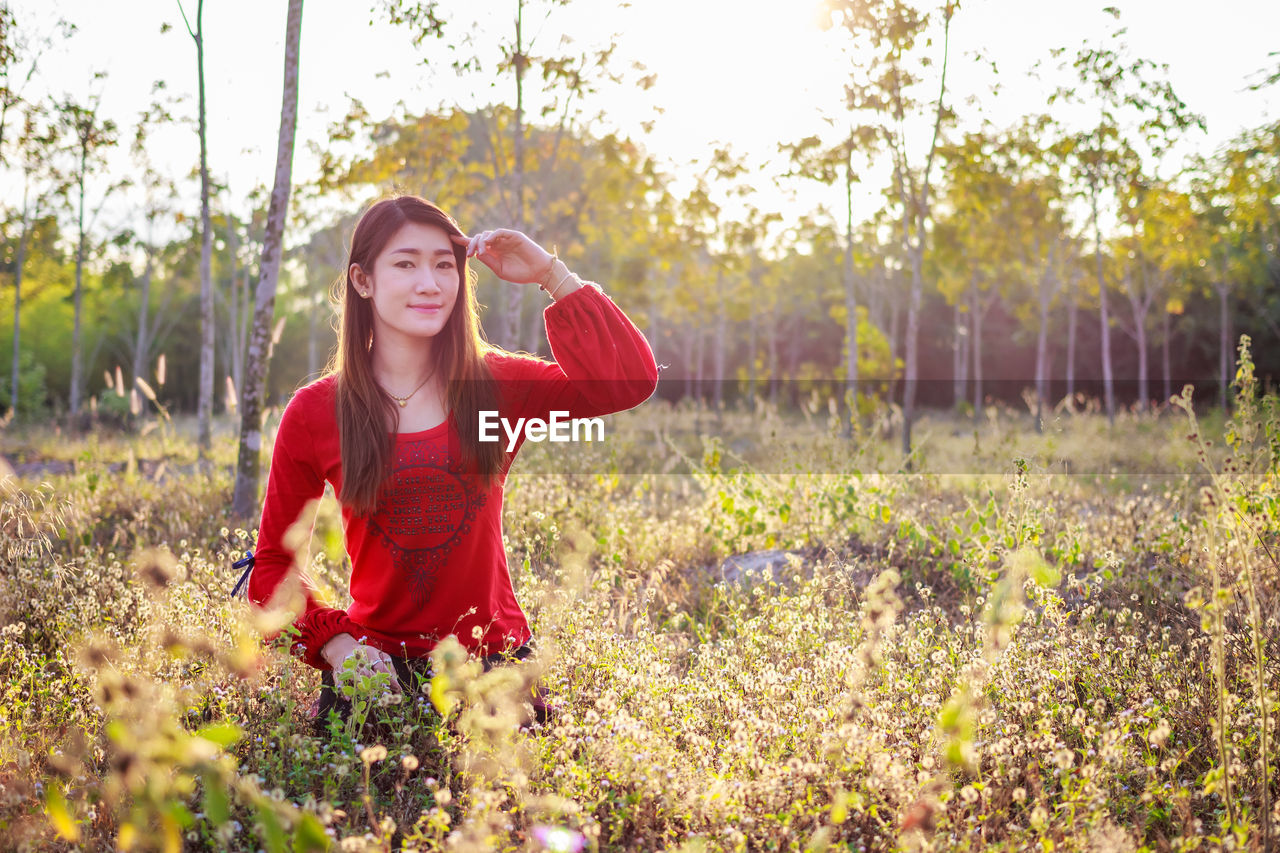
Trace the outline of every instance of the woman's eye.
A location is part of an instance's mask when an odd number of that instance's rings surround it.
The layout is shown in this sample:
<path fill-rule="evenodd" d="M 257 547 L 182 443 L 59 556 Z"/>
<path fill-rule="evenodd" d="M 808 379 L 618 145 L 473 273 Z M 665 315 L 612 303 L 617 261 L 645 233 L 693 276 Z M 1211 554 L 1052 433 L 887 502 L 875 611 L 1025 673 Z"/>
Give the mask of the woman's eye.
<path fill-rule="evenodd" d="M 438 268 L 443 269 L 451 269 L 454 267 L 454 263 L 451 261 L 444 261 L 438 264 Z"/>
<path fill-rule="evenodd" d="M 396 263 L 396 267 L 407 269 L 412 267 L 412 262 L 407 260 L 403 260 Z"/>

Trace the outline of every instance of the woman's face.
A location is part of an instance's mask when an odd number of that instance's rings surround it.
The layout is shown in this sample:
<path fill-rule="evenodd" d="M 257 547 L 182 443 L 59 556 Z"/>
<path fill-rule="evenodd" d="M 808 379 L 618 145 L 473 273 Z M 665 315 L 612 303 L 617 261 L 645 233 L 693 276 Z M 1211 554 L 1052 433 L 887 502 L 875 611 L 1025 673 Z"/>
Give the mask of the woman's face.
<path fill-rule="evenodd" d="M 411 222 L 402 226 L 391 238 L 374 262 L 372 272 L 353 264 L 348 274 L 360 294 L 372 302 L 375 342 L 397 336 L 418 339 L 435 337 L 444 327 L 456 303 L 461 276 L 449 235 L 440 227 Z"/>

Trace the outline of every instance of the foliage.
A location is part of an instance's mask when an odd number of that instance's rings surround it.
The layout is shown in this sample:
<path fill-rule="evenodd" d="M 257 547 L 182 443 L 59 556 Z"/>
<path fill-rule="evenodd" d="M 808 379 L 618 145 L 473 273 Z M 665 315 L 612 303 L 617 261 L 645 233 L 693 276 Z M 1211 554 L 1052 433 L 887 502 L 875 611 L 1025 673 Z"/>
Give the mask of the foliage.
<path fill-rule="evenodd" d="M 706 443 L 705 412 L 680 408 L 614 416 L 610 442 L 571 459 L 531 445 L 508 481 L 505 525 L 513 574 L 543 650 L 531 665 L 481 671 L 453 642 L 440 644 L 422 692 L 395 697 L 368 681 L 347 683 L 364 719 L 318 726 L 306 716 L 318 673 L 255 638 L 267 625 L 227 595 L 252 532 L 222 527 L 231 484 L 225 466 L 198 474 L 191 439 L 92 435 L 76 444 L 27 433 L 14 461 L 49 466 L 44 476 L 8 481 L 0 515 L 0 753 L 2 845 L 210 849 L 515 849 L 552 841 L 595 849 L 757 849 L 1119 845 L 1261 849 L 1280 764 L 1263 719 L 1275 720 L 1280 456 L 1276 399 L 1259 396 L 1245 349 L 1233 422 L 1193 431 L 1169 417 L 1122 415 L 1112 433 L 1098 415 L 1058 414 L 1037 437 L 1020 414 L 994 411 L 978 434 L 956 433 L 949 421 L 922 419 L 911 475 L 894 449 L 872 432 L 847 444 L 836 409 L 812 400 L 798 419 L 767 407 L 725 412 L 719 441 Z M 344 603 L 340 520 L 329 497 L 319 511 L 311 569 L 323 596 Z M 725 556 L 764 547 L 792 555 L 772 575 L 729 578 L 716 568 Z M 516 730 L 534 679 L 549 689 L 558 713 L 549 726 Z"/>
<path fill-rule="evenodd" d="M 11 411 L 16 417 L 31 420 L 40 420 L 46 415 L 48 407 L 46 380 L 46 369 L 43 363 L 37 362 L 29 350 L 23 350 L 19 359 L 19 381 L 17 399 L 15 408 L 9 381 L 0 390 L 0 407 Z"/>

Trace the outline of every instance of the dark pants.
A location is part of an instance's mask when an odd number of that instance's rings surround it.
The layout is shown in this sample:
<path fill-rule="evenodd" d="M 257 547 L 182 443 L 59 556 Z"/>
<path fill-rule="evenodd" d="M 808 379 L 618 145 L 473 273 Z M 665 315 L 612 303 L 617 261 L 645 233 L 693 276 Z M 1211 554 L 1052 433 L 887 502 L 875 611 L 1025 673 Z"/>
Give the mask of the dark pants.
<path fill-rule="evenodd" d="M 330 710 L 336 710 L 343 721 L 351 714 L 351 703 L 340 695 L 336 688 L 332 670 L 324 670 L 322 676 L 322 688 L 312 714 L 317 733 L 326 732 Z M 404 658 L 391 656 L 391 660 L 402 689 L 411 697 L 421 696 L 420 686 L 431 679 L 431 662 L 429 658 Z M 510 651 L 492 654 L 482 659 L 483 668 L 486 673 L 495 666 L 524 660 L 534 653 L 535 648 L 532 640 L 525 644 Z M 548 721 L 548 708 L 542 701 L 540 688 L 539 699 L 533 702 L 536 721 L 541 724 Z"/>

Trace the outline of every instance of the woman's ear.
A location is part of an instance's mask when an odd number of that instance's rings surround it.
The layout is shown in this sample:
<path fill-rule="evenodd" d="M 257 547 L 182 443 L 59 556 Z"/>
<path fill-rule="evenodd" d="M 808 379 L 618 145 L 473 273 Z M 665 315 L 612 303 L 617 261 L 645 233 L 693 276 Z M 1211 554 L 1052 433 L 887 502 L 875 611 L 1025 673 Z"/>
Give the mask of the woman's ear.
<path fill-rule="evenodd" d="M 362 297 L 368 298 L 370 289 L 368 277 L 357 263 L 352 263 L 349 268 L 348 273 L 348 278 Z"/>

